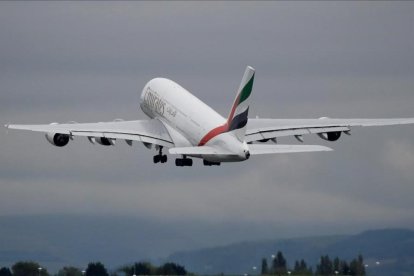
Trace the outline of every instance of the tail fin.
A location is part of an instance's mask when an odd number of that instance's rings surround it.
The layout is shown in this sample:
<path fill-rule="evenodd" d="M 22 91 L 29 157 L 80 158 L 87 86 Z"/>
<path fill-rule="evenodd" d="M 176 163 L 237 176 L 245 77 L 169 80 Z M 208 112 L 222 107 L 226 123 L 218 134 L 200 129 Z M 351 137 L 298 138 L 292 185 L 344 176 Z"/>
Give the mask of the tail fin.
<path fill-rule="evenodd" d="M 247 66 L 236 97 L 232 106 L 231 111 L 225 124 L 219 126 L 209 131 L 199 142 L 198 146 L 204 146 L 209 140 L 218 135 L 225 132 L 232 132 L 237 138 L 240 142 L 244 142 L 244 138 L 248 119 L 248 112 L 250 99 L 250 95 L 252 90 L 254 78 L 255 71 L 251 66 Z"/>
<path fill-rule="evenodd" d="M 246 130 L 246 127 L 248 119 L 248 114 L 250 99 L 251 94 L 254 80 L 255 69 L 249 66 L 247 66 L 235 99 L 230 113 L 228 117 L 227 124 L 229 132 L 233 132 L 238 139 L 243 143 Z"/>

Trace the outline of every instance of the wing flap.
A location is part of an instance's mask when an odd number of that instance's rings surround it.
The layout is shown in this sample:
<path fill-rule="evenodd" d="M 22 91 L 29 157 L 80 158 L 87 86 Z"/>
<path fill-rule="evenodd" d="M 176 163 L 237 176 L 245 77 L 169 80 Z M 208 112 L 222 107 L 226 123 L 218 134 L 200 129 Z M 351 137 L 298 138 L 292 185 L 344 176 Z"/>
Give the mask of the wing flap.
<path fill-rule="evenodd" d="M 311 152 L 328 151 L 332 151 L 332 149 L 328 147 L 317 145 L 268 145 L 252 144 L 250 145 L 249 146 L 249 150 L 251 155 L 272 154 L 290 153 Z"/>
<path fill-rule="evenodd" d="M 170 147 L 174 145 L 173 144 L 172 141 L 164 140 L 157 137 L 156 138 L 141 134 L 127 134 L 123 133 L 105 132 L 89 132 L 77 131 L 73 131 L 69 133 L 74 136 L 96 137 L 102 137 L 114 139 L 120 139 L 136 141 L 149 143 L 156 144 L 162 146 Z"/>
<path fill-rule="evenodd" d="M 275 130 L 270 128 L 266 129 L 258 129 L 256 133 L 249 133 L 246 137 L 246 142 L 256 141 L 264 139 L 268 139 L 278 137 L 290 136 L 299 135 L 314 134 L 327 132 L 342 131 L 348 131 L 351 129 L 348 127 L 313 127 L 309 128 L 287 129 Z"/>

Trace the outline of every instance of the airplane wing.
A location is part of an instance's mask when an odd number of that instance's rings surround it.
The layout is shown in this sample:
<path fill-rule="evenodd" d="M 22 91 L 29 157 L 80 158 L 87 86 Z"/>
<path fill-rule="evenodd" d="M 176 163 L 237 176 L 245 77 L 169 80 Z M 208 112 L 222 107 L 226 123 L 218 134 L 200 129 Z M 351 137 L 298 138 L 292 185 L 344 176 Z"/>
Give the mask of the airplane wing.
<path fill-rule="evenodd" d="M 256 144 L 253 144 L 249 145 L 249 151 L 251 155 L 272 154 L 290 153 L 309 152 L 328 151 L 332 151 L 332 149 L 328 147 L 316 145 L 278 145 Z"/>
<path fill-rule="evenodd" d="M 399 125 L 406 124 L 414 124 L 414 118 L 377 119 L 333 119 L 329 118 L 311 119 L 250 119 L 249 117 L 245 138 L 245 142 L 252 142 L 286 136 L 300 136 L 308 134 L 319 134 L 331 132 L 349 132 L 353 127 L 374 126 Z"/>
<path fill-rule="evenodd" d="M 74 136 L 97 137 L 103 137 L 111 139 L 121 139 L 144 142 L 172 148 L 174 144 L 167 130 L 161 121 L 155 119 L 150 120 L 121 121 L 92 123 L 77 123 L 59 124 L 37 125 L 24 125 L 14 124 L 6 125 L 7 128 L 12 129 L 27 130 L 48 133 L 57 133 L 70 135 L 70 137 Z"/>

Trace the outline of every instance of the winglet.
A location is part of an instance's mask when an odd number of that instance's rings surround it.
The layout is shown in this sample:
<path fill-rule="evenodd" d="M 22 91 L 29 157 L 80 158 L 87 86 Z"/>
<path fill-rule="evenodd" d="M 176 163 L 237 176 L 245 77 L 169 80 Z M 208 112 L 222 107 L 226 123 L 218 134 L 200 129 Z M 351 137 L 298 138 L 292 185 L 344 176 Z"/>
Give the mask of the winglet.
<path fill-rule="evenodd" d="M 5 124 L 4 126 L 6 129 L 6 134 L 10 133 L 9 132 L 9 129 L 10 123 Z"/>

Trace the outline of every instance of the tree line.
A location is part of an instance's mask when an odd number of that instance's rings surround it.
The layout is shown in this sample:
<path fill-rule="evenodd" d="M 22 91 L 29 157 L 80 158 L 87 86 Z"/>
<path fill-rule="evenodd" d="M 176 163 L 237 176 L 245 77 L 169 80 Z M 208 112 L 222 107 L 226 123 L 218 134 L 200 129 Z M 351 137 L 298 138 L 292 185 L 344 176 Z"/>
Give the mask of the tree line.
<path fill-rule="evenodd" d="M 193 275 L 186 271 L 185 267 L 175 263 L 166 263 L 160 266 L 155 266 L 148 262 L 140 262 L 123 266 L 112 272 L 108 272 L 105 266 L 100 262 L 90 262 L 85 270 L 70 266 L 61 268 L 57 274 L 49 274 L 46 268 L 35 262 L 17 262 L 10 268 L 4 267 L 0 268 L 0 276 L 87 276 L 121 276 L 144 275 Z M 261 275 L 268 276 L 274 275 L 279 276 L 291 275 L 316 276 L 348 275 L 353 276 L 366 276 L 364 261 L 362 255 L 360 255 L 349 262 L 336 257 L 332 259 L 327 255 L 321 257 L 314 270 L 308 265 L 304 259 L 296 260 L 293 267 L 289 267 L 286 259 L 280 251 L 273 257 L 269 266 L 267 258 L 262 258 Z"/>
<path fill-rule="evenodd" d="M 262 259 L 261 270 L 261 275 L 275 275 L 279 276 L 286 275 L 301 275 L 306 276 L 310 275 L 323 276 L 340 275 L 361 276 L 365 276 L 366 274 L 363 256 L 359 255 L 349 262 L 342 260 L 337 257 L 332 259 L 327 255 L 321 257 L 314 272 L 312 267 L 308 265 L 304 259 L 299 260 L 295 260 L 293 268 L 289 268 L 286 259 L 280 251 L 274 256 L 273 256 L 269 267 L 266 257 Z"/>
<path fill-rule="evenodd" d="M 85 270 L 70 266 L 64 267 L 56 274 L 50 274 L 45 267 L 36 262 L 16 262 L 11 268 L 5 267 L 0 268 L 0 276 L 74 276 L 118 276 L 147 275 L 187 275 L 189 274 L 183 266 L 173 263 L 166 263 L 160 266 L 155 266 L 148 262 L 139 262 L 129 266 L 125 265 L 113 272 L 108 272 L 107 268 L 100 262 L 90 262 Z"/>

